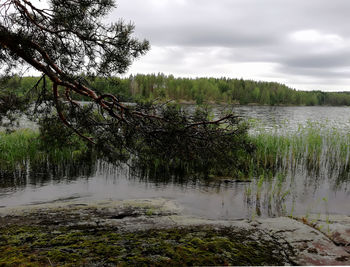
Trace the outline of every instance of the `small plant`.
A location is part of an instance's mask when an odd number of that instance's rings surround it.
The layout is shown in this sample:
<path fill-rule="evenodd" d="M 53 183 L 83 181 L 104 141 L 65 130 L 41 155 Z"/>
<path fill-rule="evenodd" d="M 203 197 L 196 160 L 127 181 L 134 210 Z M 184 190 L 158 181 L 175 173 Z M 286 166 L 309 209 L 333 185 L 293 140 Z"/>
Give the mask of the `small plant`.
<path fill-rule="evenodd" d="M 293 201 L 291 209 L 289 216 L 290 218 L 294 219 L 294 215 L 295 205 L 295 201 Z"/>
<path fill-rule="evenodd" d="M 255 221 L 256 219 L 256 215 L 257 215 L 255 211 L 252 211 L 251 217 L 251 221 Z"/>
<path fill-rule="evenodd" d="M 247 185 L 249 186 L 245 186 L 245 194 L 247 198 L 250 198 L 252 193 L 252 190 L 251 185 Z"/>
<path fill-rule="evenodd" d="M 325 205 L 326 213 L 326 218 L 327 232 L 329 236 L 331 232 L 330 229 L 330 225 L 331 223 L 329 218 L 328 205 L 328 198 L 325 197 L 323 198 L 322 199 Z"/>
<path fill-rule="evenodd" d="M 264 181 L 264 175 L 261 175 L 257 183 L 257 199 L 260 199 L 261 192 Z"/>

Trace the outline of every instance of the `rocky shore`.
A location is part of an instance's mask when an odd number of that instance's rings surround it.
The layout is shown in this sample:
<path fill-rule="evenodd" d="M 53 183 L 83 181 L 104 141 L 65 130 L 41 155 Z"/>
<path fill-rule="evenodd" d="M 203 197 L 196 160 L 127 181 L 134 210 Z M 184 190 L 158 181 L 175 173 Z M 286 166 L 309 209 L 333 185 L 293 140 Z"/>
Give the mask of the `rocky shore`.
<path fill-rule="evenodd" d="M 291 218 L 285 217 L 249 220 L 218 221 L 186 216 L 181 213 L 181 208 L 172 201 L 164 199 L 145 199 L 147 200 L 105 201 L 91 203 L 71 202 L 64 202 L 12 208 L 0 208 L 0 265 L 51 266 L 125 266 L 132 265 L 145 266 L 218 265 L 350 265 L 350 217 L 334 215 L 313 215 Z"/>

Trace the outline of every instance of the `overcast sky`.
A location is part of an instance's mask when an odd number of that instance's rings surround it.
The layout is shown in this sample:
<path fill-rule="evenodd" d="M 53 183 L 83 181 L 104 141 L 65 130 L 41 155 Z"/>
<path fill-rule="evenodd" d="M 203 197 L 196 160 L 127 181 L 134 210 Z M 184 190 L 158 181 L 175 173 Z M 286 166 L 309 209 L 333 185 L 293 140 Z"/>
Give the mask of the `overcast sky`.
<path fill-rule="evenodd" d="M 350 91 L 350 0 L 186 0 L 118 0 L 118 7 L 110 17 L 114 20 L 122 19 L 136 23 L 136 36 L 150 41 L 152 47 L 149 53 L 135 62 L 128 73 L 156 73 L 161 72 L 177 76 L 196 77 L 204 76 L 240 78 L 281 82 L 300 90 Z"/>

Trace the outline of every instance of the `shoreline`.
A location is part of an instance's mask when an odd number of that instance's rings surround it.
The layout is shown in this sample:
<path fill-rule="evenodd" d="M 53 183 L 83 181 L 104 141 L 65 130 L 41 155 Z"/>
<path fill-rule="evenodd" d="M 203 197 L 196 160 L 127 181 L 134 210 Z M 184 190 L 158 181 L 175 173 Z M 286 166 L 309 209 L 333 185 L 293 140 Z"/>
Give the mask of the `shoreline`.
<path fill-rule="evenodd" d="M 173 265 L 181 264 L 204 265 L 232 264 L 269 265 L 350 265 L 350 217 L 337 215 L 310 215 L 307 219 L 302 217 L 296 218 L 283 217 L 251 220 L 234 220 L 230 221 L 210 220 L 183 215 L 181 207 L 171 200 L 163 199 L 144 199 L 137 200 L 85 202 L 73 201 L 0 209 L 0 256 L 0 264 L 28 265 L 34 260 L 33 265 L 72 265 L 97 264 L 106 265 L 117 264 L 126 265 L 130 264 Z M 217 257 L 219 251 L 225 253 Z M 263 256 L 269 250 L 268 257 Z M 95 251 L 97 245 L 101 250 Z M 152 249 L 148 246 L 152 243 Z"/>

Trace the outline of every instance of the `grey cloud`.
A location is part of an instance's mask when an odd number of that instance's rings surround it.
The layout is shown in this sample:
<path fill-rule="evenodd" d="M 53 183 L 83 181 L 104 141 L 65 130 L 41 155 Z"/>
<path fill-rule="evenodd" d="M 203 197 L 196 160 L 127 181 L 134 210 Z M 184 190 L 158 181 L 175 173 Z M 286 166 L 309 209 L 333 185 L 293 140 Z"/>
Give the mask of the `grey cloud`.
<path fill-rule="evenodd" d="M 299 55 L 291 57 L 289 57 L 281 62 L 286 65 L 291 67 L 306 68 L 325 68 L 330 69 L 334 68 L 350 66 L 350 54 L 349 52 L 339 53 L 320 54 L 316 55 L 312 54 L 303 55 Z"/>
<path fill-rule="evenodd" d="M 324 68 L 309 68 L 297 67 L 285 65 L 281 65 L 278 67 L 278 71 L 282 73 L 287 73 L 291 75 L 310 77 L 314 77 L 321 80 L 326 79 L 334 78 L 335 79 L 349 79 L 350 75 L 350 70 L 342 70 L 336 69 L 336 70 L 329 68 L 330 69 Z"/>
<path fill-rule="evenodd" d="M 216 44 L 221 40 L 225 42 L 232 41 L 231 46 L 237 42 L 241 45 L 246 40 L 249 45 L 255 40 L 276 40 L 283 37 L 285 33 L 308 28 L 321 29 L 341 34 L 349 32 L 348 25 L 349 20 L 347 12 L 350 8 L 350 1 L 344 0 L 282 0 L 230 0 L 211 1 L 205 0 L 187 0 L 185 5 L 168 4 L 163 8 L 154 8 L 155 4 L 149 5 L 150 1 L 132 0 L 121 0 L 119 5 L 121 10 L 115 14 L 136 22 L 138 32 L 149 38 L 155 44 L 165 44 L 180 45 L 189 44 L 202 46 Z M 142 12 L 138 11 L 136 7 L 142 7 Z"/>
<path fill-rule="evenodd" d="M 326 77 L 337 79 L 344 79 L 349 76 L 350 62 L 350 0 L 221 0 L 217 1 L 207 0 L 118 0 L 119 7 L 114 13 L 111 19 L 121 18 L 135 22 L 137 36 L 148 39 L 152 45 L 159 47 L 178 47 L 168 53 L 164 60 L 154 57 L 153 62 L 161 67 L 168 59 L 168 65 L 174 64 L 174 71 L 190 57 L 195 57 L 195 51 L 205 51 L 210 52 L 211 49 L 222 49 L 216 54 L 216 58 L 207 56 L 214 66 L 224 62 L 229 63 L 261 62 L 271 63 L 277 66 L 269 76 L 274 77 L 287 76 L 291 79 L 296 76 L 300 76 L 321 81 Z M 323 52 L 314 52 L 322 45 L 327 47 L 327 43 L 299 43 L 290 39 L 290 34 L 305 30 L 313 30 L 325 35 L 336 35 L 341 37 L 345 43 L 349 43 L 349 48 L 331 46 Z M 196 68 L 207 54 L 199 53 L 197 63 L 193 63 Z M 147 63 L 152 64 L 152 58 L 148 58 Z M 205 66 L 202 66 L 201 73 L 205 72 Z"/>
<path fill-rule="evenodd" d="M 154 44 L 159 45 L 174 45 L 184 46 L 213 47 L 217 46 L 226 47 L 255 47 L 268 45 L 279 41 L 277 38 L 268 36 L 263 34 L 253 34 L 241 31 L 207 27 L 199 31 L 197 28 L 185 27 L 173 29 L 173 26 L 165 29 L 156 29 L 152 32 L 156 34 L 153 39 Z M 150 36 L 150 32 L 146 35 Z"/>

